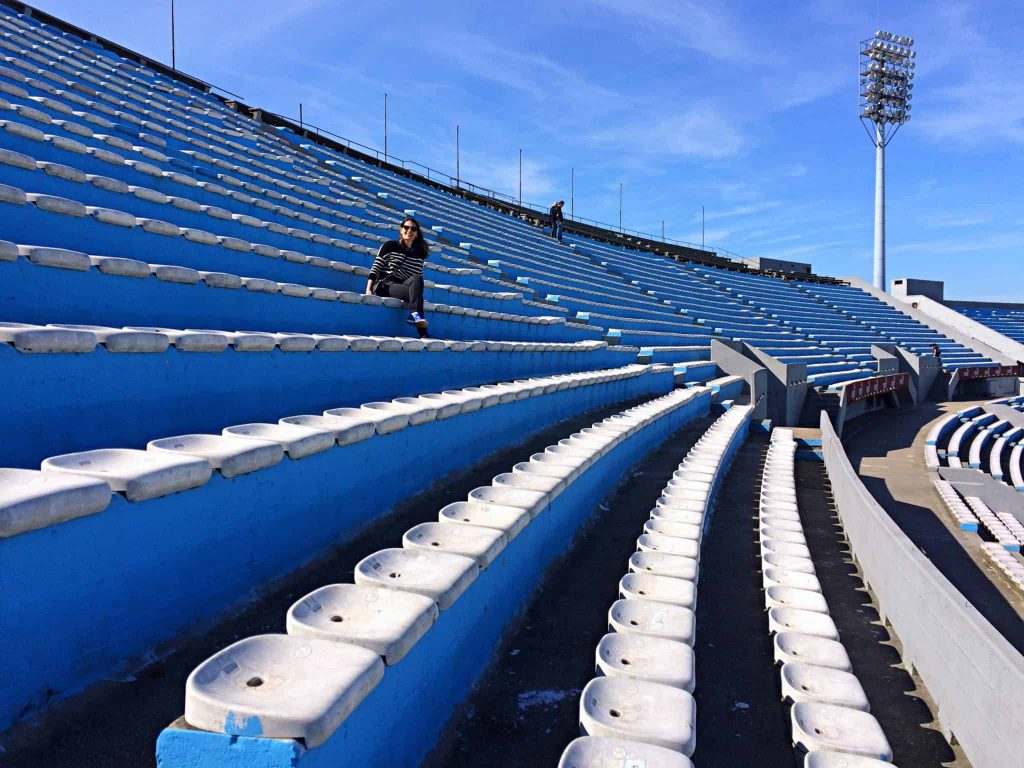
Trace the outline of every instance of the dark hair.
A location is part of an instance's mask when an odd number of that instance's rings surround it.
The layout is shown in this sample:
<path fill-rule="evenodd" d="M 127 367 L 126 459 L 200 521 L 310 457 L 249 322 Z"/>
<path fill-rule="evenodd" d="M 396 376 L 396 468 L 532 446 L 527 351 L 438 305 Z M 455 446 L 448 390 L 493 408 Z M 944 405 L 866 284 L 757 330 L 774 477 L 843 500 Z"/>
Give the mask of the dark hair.
<path fill-rule="evenodd" d="M 419 257 L 426 260 L 429 252 L 429 248 L 422 231 L 422 227 L 416 219 L 408 215 L 402 222 L 403 225 L 408 222 L 412 222 L 416 226 L 417 230 L 416 237 L 413 242 L 411 248 L 414 253 Z"/>

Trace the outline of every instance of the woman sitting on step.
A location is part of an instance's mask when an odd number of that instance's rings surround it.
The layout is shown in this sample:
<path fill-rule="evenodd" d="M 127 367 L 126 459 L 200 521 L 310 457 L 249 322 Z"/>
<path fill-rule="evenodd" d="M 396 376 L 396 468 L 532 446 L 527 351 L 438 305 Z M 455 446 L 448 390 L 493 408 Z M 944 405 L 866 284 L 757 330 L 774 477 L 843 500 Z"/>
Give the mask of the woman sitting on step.
<path fill-rule="evenodd" d="M 413 217 L 406 217 L 401 224 L 399 239 L 387 241 L 381 245 L 370 271 L 365 291 L 367 295 L 398 298 L 407 302 L 411 310 L 405 322 L 416 326 L 421 338 L 427 337 L 427 321 L 424 315 L 423 297 L 424 289 L 423 268 L 428 255 L 428 247 L 418 223 Z"/>

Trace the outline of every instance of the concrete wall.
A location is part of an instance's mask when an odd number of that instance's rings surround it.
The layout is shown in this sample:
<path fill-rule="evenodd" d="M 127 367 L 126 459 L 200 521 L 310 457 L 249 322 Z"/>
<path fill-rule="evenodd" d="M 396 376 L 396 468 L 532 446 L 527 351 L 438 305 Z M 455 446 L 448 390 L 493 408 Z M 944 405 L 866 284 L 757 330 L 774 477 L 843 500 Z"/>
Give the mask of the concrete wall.
<path fill-rule="evenodd" d="M 943 301 L 944 285 L 943 281 L 937 281 L 909 278 L 899 278 L 892 281 L 891 290 L 892 295 L 902 299 L 910 295 L 923 295 L 938 301 Z"/>
<path fill-rule="evenodd" d="M 744 343 L 743 347 L 748 356 L 765 368 L 768 374 L 768 394 L 767 415 L 777 426 L 793 426 L 798 424 L 807 392 L 807 366 L 803 363 L 787 364 L 749 344 Z"/>
<path fill-rule="evenodd" d="M 1005 768 L 1019 764 L 1024 748 L 1024 659 L 915 546 L 898 527 L 860 481 L 827 417 L 821 420 L 823 455 L 840 517 L 853 552 L 867 583 L 877 597 L 881 615 L 892 627 L 903 646 L 903 661 L 918 673 L 938 707 L 938 719 L 948 738 L 950 734 L 958 740 L 974 768 Z"/>
<path fill-rule="evenodd" d="M 769 393 L 769 375 L 766 369 L 743 354 L 742 343 L 713 339 L 711 345 L 711 358 L 725 374 L 745 377 L 750 393 L 750 403 L 754 407 L 753 418 L 757 420 L 768 418 Z"/>

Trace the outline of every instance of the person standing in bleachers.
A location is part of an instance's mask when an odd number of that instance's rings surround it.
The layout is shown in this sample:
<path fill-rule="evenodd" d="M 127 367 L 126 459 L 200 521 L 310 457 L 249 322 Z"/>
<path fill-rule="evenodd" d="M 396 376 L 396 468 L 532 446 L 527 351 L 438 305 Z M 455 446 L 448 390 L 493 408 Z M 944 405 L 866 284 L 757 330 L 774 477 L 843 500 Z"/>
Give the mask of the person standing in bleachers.
<path fill-rule="evenodd" d="M 554 203 L 549 210 L 549 216 L 551 229 L 550 236 L 562 243 L 563 211 L 564 201 L 560 200 Z"/>
<path fill-rule="evenodd" d="M 368 277 L 365 294 L 396 298 L 406 301 L 411 309 L 405 322 L 416 326 L 421 338 L 426 337 L 428 324 L 424 314 L 424 286 L 423 269 L 429 250 L 418 223 L 413 217 L 406 217 L 400 226 L 399 239 L 388 241 L 382 244 L 374 260 Z"/>

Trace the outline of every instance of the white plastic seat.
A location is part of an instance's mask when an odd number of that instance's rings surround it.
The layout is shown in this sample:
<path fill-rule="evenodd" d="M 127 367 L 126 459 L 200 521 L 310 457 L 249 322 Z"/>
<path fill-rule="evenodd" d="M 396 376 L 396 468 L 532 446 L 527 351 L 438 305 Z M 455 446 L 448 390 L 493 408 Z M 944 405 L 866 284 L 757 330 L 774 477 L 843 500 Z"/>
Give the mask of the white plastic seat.
<path fill-rule="evenodd" d="M 787 662 L 782 665 L 780 673 L 783 699 L 794 702 L 807 701 L 851 708 L 866 712 L 870 711 L 868 699 L 856 676 L 848 672 L 825 666 L 820 666 L 803 662 Z"/>
<path fill-rule="evenodd" d="M 692 762 L 679 752 L 651 744 L 615 738 L 589 736 L 578 738 L 571 742 L 562 755 L 557 768 L 693 768 Z"/>
<path fill-rule="evenodd" d="M 287 635 L 260 635 L 241 640 L 204 661 L 190 675 L 186 684 L 185 719 L 193 727 L 209 731 L 234 735 L 258 735 L 262 737 L 303 739 L 309 749 L 325 742 L 341 723 L 372 690 L 384 675 L 384 664 L 376 653 L 360 647 L 308 637 L 295 637 Z"/>
<path fill-rule="evenodd" d="M 801 522 L 801 518 L 795 505 L 767 504 L 762 503 L 759 507 L 759 514 L 761 518 L 778 519 L 793 521 L 798 523 Z"/>
<path fill-rule="evenodd" d="M 694 689 L 695 660 L 693 649 L 685 643 L 658 637 L 620 633 L 610 633 L 601 638 L 596 650 L 595 673 L 606 676 L 645 680 L 671 686 L 692 693 Z"/>
<path fill-rule="evenodd" d="M 525 474 L 531 476 L 542 476 L 556 481 L 552 492 L 559 492 L 566 487 L 574 476 L 574 470 L 570 466 L 554 464 L 549 462 L 532 461 L 520 462 L 513 466 L 512 474 Z"/>
<path fill-rule="evenodd" d="M 286 626 L 289 635 L 316 637 L 320 639 L 347 643 L 367 648 L 382 657 L 388 666 L 397 664 L 430 628 L 439 615 L 437 604 L 430 597 L 401 590 L 348 584 L 334 584 L 322 587 L 305 596 L 292 605 L 287 613 Z"/>
<path fill-rule="evenodd" d="M 477 577 L 479 570 L 477 562 L 471 558 L 447 552 L 391 548 L 379 551 L 361 560 L 355 568 L 354 577 L 356 584 L 398 589 L 424 595 L 436 601 L 440 610 L 448 609 Z"/>
<path fill-rule="evenodd" d="M 665 496 L 661 496 L 656 503 L 657 508 L 696 512 L 703 513 L 707 510 L 708 505 L 706 499 L 687 499 L 669 498 Z"/>
<path fill-rule="evenodd" d="M 475 489 L 468 494 L 468 501 L 495 504 L 506 507 L 518 507 L 527 511 L 531 519 L 536 517 L 547 505 L 548 494 L 521 488 L 515 488 L 507 486 L 483 486 Z"/>
<path fill-rule="evenodd" d="M 436 419 L 437 407 L 417 398 L 399 398 L 393 401 L 364 403 L 360 409 L 372 413 L 383 412 L 389 415 L 407 415 L 409 426 L 415 426 L 430 422 Z"/>
<path fill-rule="evenodd" d="M 219 470 L 222 476 L 229 478 L 267 468 L 280 462 L 284 454 L 283 448 L 279 443 L 251 438 L 246 439 L 221 435 L 190 434 L 154 440 L 147 444 L 147 451 L 199 457 L 208 461 L 213 468 Z"/>
<path fill-rule="evenodd" d="M 188 456 L 181 456 L 130 449 L 100 449 L 91 451 L 60 455 L 43 460 L 41 468 L 45 471 L 66 472 L 95 478 L 105 481 L 112 490 L 123 493 L 129 501 L 142 501 L 201 486 L 211 478 L 212 466 L 206 460 Z"/>
<path fill-rule="evenodd" d="M 779 568 L 785 570 L 812 575 L 816 573 L 813 562 L 810 558 L 772 553 L 763 553 L 762 558 L 763 566 L 768 567 Z"/>
<path fill-rule="evenodd" d="M 892 761 L 891 748 L 877 720 L 871 714 L 850 708 L 809 702 L 798 702 L 791 708 L 791 724 L 794 744 L 805 751 L 833 751 L 875 758 L 887 763 Z"/>
<path fill-rule="evenodd" d="M 816 576 L 812 574 L 765 565 L 762 573 L 764 589 L 767 589 L 772 586 L 791 587 L 821 593 L 821 586 Z"/>
<path fill-rule="evenodd" d="M 14 323 L 0 323 L 0 341 L 12 344 L 21 353 L 86 353 L 94 351 L 98 340 L 92 332 Z"/>
<path fill-rule="evenodd" d="M 788 631 L 819 636 L 838 641 L 840 636 L 833 620 L 828 614 L 791 608 L 772 608 L 768 610 L 769 634 Z"/>
<path fill-rule="evenodd" d="M 426 522 L 413 527 L 403 534 L 402 544 L 405 549 L 451 552 L 475 559 L 481 568 L 485 568 L 497 557 L 507 544 L 507 540 L 503 532 L 495 529 L 452 522 Z"/>
<path fill-rule="evenodd" d="M 548 502 L 561 491 L 565 481 L 557 477 L 522 472 L 518 473 L 510 472 L 496 475 L 491 482 L 494 487 L 503 487 L 530 490 L 545 494 Z"/>
<path fill-rule="evenodd" d="M 668 554 L 680 555 L 698 560 L 700 555 L 700 545 L 697 541 L 672 537 L 659 534 L 645 534 L 638 537 L 637 546 L 639 551 L 662 552 Z"/>
<path fill-rule="evenodd" d="M 820 592 L 784 586 L 769 586 L 765 592 L 765 603 L 767 609 L 778 608 L 792 608 L 820 613 L 828 613 L 827 603 Z"/>
<path fill-rule="evenodd" d="M 702 526 L 684 522 L 673 521 L 660 518 L 652 518 L 644 522 L 643 532 L 647 534 L 655 534 L 693 540 L 700 543 L 703 531 Z"/>
<path fill-rule="evenodd" d="M 629 571 L 636 573 L 647 573 L 696 582 L 699 572 L 699 565 L 696 559 L 658 552 L 634 552 L 629 559 Z"/>
<path fill-rule="evenodd" d="M 678 523 L 702 527 L 704 523 L 705 517 L 704 512 L 699 512 L 683 510 L 671 507 L 656 507 L 651 510 L 651 519 L 654 520 Z"/>
<path fill-rule="evenodd" d="M 773 529 L 779 531 L 786 531 L 799 533 L 803 534 L 803 526 L 799 521 L 780 517 L 776 517 L 768 513 L 763 513 L 759 515 L 759 520 L 762 532 L 766 528 Z"/>
<path fill-rule="evenodd" d="M 760 546 L 762 555 L 772 554 L 785 555 L 795 557 L 809 558 L 811 557 L 808 547 L 803 544 L 791 543 L 770 539 L 762 539 Z"/>
<path fill-rule="evenodd" d="M 803 662 L 832 668 L 847 672 L 852 672 L 852 665 L 844 646 L 840 642 L 822 637 L 797 632 L 785 631 L 775 633 L 773 642 L 775 662 L 782 663 Z"/>
<path fill-rule="evenodd" d="M 619 633 L 647 635 L 675 640 L 692 646 L 695 635 L 695 615 L 692 610 L 676 605 L 643 599 L 619 599 L 612 604 L 608 615 L 609 629 Z"/>
<path fill-rule="evenodd" d="M 695 610 L 696 602 L 696 585 L 692 581 L 647 573 L 630 572 L 621 578 L 619 584 L 619 596 L 625 599 L 647 599 L 677 605 Z"/>
<path fill-rule="evenodd" d="M 439 522 L 444 523 L 452 522 L 491 528 L 504 532 L 508 541 L 516 537 L 530 521 L 528 511 L 517 507 L 509 507 L 493 504 L 468 501 L 462 501 L 446 505 L 439 513 Z"/>
<path fill-rule="evenodd" d="M 394 409 L 390 410 L 363 407 L 353 408 L 348 407 L 325 410 L 322 415 L 345 418 L 371 422 L 374 426 L 377 433 L 383 435 L 403 429 L 409 426 L 409 413 L 404 411 L 397 413 Z"/>
<path fill-rule="evenodd" d="M 706 503 L 709 496 L 709 491 L 703 489 L 685 488 L 668 486 L 663 491 L 663 497 L 670 501 L 681 500 L 696 501 Z"/>
<path fill-rule="evenodd" d="M 637 740 L 692 755 L 696 745 L 696 707 L 692 696 L 683 690 L 652 682 L 619 678 L 600 677 L 589 681 L 581 695 L 580 718 L 581 731 L 587 735 Z"/>
<path fill-rule="evenodd" d="M 376 431 L 374 424 L 371 420 L 349 417 L 318 415 L 300 415 L 280 419 L 279 423 L 283 425 L 291 425 L 332 432 L 337 445 L 342 446 L 353 444 L 368 439 L 374 435 Z"/>
<path fill-rule="evenodd" d="M 222 430 L 223 435 L 246 439 L 255 438 L 262 442 L 271 441 L 279 443 L 292 460 L 297 460 L 325 451 L 336 445 L 335 432 L 291 424 L 250 423 L 228 427 Z"/>
<path fill-rule="evenodd" d="M 63 473 L 21 469 L 0 468 L 0 539 L 6 538 L 103 511 L 110 503 L 111 489 L 104 480 Z"/>
<path fill-rule="evenodd" d="M 806 539 L 802 531 L 787 530 L 773 525 L 762 523 L 759 529 L 759 534 L 762 541 L 767 540 L 795 544 L 806 545 Z"/>
<path fill-rule="evenodd" d="M 870 757 L 837 752 L 815 751 L 807 753 L 803 768 L 893 768 L 891 763 Z"/>

